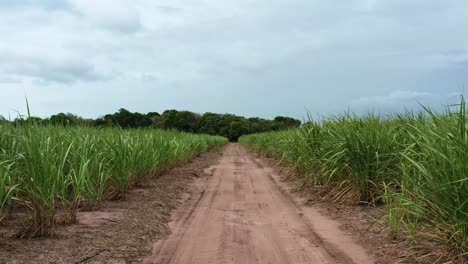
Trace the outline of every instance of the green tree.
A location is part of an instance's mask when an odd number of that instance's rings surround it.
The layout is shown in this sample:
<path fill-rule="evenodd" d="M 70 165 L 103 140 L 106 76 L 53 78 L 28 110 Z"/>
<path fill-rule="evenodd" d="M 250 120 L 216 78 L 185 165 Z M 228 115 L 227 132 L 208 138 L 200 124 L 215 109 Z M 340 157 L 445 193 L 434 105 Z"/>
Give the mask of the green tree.
<path fill-rule="evenodd" d="M 77 123 L 78 118 L 77 116 L 70 113 L 59 113 L 55 115 L 52 115 L 49 119 L 50 124 L 57 125 L 61 125 L 65 126 L 74 125 Z"/>
<path fill-rule="evenodd" d="M 161 116 L 159 121 L 158 126 L 163 129 L 175 129 L 181 131 L 197 133 L 198 122 L 201 116 L 192 112 L 187 111 L 167 110 Z"/>
<path fill-rule="evenodd" d="M 280 124 L 280 126 L 282 129 L 287 128 L 293 128 L 298 127 L 301 125 L 301 121 L 293 118 L 281 116 L 276 116 L 278 117 L 275 117 L 274 121 Z"/>
<path fill-rule="evenodd" d="M 152 118 L 146 115 L 139 113 L 133 113 L 121 107 L 117 113 L 105 115 L 103 118 L 97 119 L 94 123 L 95 125 L 100 126 L 113 125 L 118 126 L 124 128 L 129 128 L 148 127 L 153 124 Z"/>
<path fill-rule="evenodd" d="M 235 121 L 230 124 L 229 136 L 228 139 L 232 142 L 237 142 L 240 136 L 246 135 L 250 133 L 248 126 L 249 125 L 245 122 L 239 121 Z"/>

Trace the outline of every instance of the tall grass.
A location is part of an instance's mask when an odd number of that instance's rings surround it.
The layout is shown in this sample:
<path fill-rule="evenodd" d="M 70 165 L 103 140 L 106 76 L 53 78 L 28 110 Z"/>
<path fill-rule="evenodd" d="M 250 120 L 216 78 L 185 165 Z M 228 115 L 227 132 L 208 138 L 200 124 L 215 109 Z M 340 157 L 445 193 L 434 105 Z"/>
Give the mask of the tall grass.
<path fill-rule="evenodd" d="M 413 232 L 417 232 L 418 227 L 414 223 L 421 221 L 426 225 L 420 228 L 420 234 L 446 245 L 453 251 L 463 254 L 468 258 L 468 128 L 466 107 L 463 101 L 458 112 L 454 112 L 441 116 L 429 111 L 431 121 L 423 125 L 408 125 L 408 136 L 412 141 L 402 154 L 405 159 L 400 191 L 392 193 L 395 198 L 394 203 L 403 205 L 401 218 Z M 396 206 L 391 202 L 388 206 Z M 428 225 L 432 229 L 425 229 Z"/>
<path fill-rule="evenodd" d="M 123 130 L 115 128 L 100 129 L 96 128 L 48 126 L 42 127 L 30 124 L 23 126 L 15 127 L 7 125 L 0 126 L 0 213 L 4 216 L 11 207 L 26 207 L 31 213 L 31 219 L 18 233 L 18 237 L 35 237 L 52 235 L 56 224 L 58 210 L 67 212 L 65 222 L 74 222 L 77 208 L 91 209 L 104 198 L 122 199 L 131 186 L 137 184 L 144 177 L 160 173 L 180 161 L 189 159 L 212 148 L 220 146 L 227 142 L 226 138 L 155 130 Z"/>
<path fill-rule="evenodd" d="M 399 140 L 399 131 L 393 120 L 386 120 L 374 115 L 359 117 L 347 114 L 341 117 L 334 117 L 320 123 L 311 121 L 305 124 L 302 128 L 285 131 L 245 136 L 240 139 L 241 142 L 253 148 L 259 153 L 278 159 L 290 165 L 296 173 L 301 175 L 316 185 L 323 186 L 338 187 L 334 190 L 340 189 L 340 193 L 335 198 L 339 200 L 346 200 L 353 199 L 357 202 L 368 203 L 375 203 L 380 202 L 380 196 L 384 188 L 382 182 L 393 182 L 400 176 L 398 164 L 402 157 L 398 154 L 403 148 Z"/>
<path fill-rule="evenodd" d="M 352 201 L 356 203 L 373 204 L 385 203 L 388 209 L 388 217 L 393 236 L 402 235 L 418 238 L 422 237 L 443 244 L 456 256 L 468 257 L 468 116 L 464 99 L 455 110 L 448 109 L 443 113 L 435 113 L 426 108 L 419 114 L 407 113 L 385 118 L 372 114 L 361 116 L 347 114 L 330 118 L 320 122 L 309 121 L 302 128 L 286 131 L 252 135 L 241 137 L 240 142 L 250 147 L 259 153 L 283 161 L 315 188 L 326 191 L 328 197 L 332 197 L 336 201 Z"/>

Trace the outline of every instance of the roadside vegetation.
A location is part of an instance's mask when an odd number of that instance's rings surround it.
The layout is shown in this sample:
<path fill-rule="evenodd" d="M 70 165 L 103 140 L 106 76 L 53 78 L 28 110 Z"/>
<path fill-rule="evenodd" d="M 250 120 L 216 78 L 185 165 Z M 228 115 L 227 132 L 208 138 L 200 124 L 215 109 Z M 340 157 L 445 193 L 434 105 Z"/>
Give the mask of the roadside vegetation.
<path fill-rule="evenodd" d="M 240 142 L 255 150 L 259 154 L 281 161 L 290 167 L 295 174 L 305 180 L 304 188 L 310 189 L 335 202 L 351 202 L 369 205 L 385 204 L 392 237 L 402 236 L 415 242 L 422 238 L 427 241 L 434 241 L 445 246 L 455 258 L 468 259 L 468 114 L 464 99 L 459 105 L 450 107 L 445 113 L 435 113 L 426 108 L 419 114 L 407 113 L 385 118 L 375 114 L 361 116 L 346 114 L 329 118 L 319 122 L 311 120 L 300 128 L 284 131 L 258 134 L 241 137 Z"/>
<path fill-rule="evenodd" d="M 58 113 L 47 118 L 31 117 L 26 119 L 20 118 L 10 121 L 14 125 L 22 125 L 31 121 L 39 125 L 83 126 L 92 127 L 109 127 L 132 128 L 151 128 L 169 130 L 175 130 L 184 132 L 223 136 L 231 141 L 237 141 L 240 136 L 248 134 L 283 130 L 300 126 L 302 121 L 288 117 L 278 116 L 271 120 L 256 117 L 250 118 L 228 114 L 206 113 L 202 115 L 188 111 L 167 110 L 160 114 L 156 112 L 150 112 L 146 114 L 131 112 L 125 109 L 121 109 L 113 114 L 108 114 L 96 119 L 86 119 L 70 113 Z M 0 115 L 0 124 L 9 122 Z"/>
<path fill-rule="evenodd" d="M 180 132 L 147 129 L 96 128 L 92 127 L 53 125 L 36 125 L 34 120 L 30 118 L 21 125 L 14 125 L 4 120 L 0 123 L 0 221 L 16 210 L 29 212 L 26 224 L 18 230 L 17 237 L 42 237 L 52 235 L 57 223 L 73 223 L 76 219 L 76 211 L 82 209 L 91 210 L 104 199 L 122 199 L 130 187 L 137 185 L 142 179 L 159 174 L 174 166 L 179 162 L 188 160 L 201 153 L 225 144 L 227 139 L 219 136 L 199 135 Z"/>

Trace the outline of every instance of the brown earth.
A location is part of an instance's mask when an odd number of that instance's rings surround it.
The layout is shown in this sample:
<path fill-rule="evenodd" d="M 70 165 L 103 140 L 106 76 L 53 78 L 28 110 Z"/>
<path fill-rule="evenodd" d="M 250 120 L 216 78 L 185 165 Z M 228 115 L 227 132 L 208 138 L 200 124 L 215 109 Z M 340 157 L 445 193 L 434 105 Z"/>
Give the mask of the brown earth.
<path fill-rule="evenodd" d="M 198 194 L 176 212 L 171 228 L 172 234 L 166 239 L 156 243 L 151 257 L 145 259 L 144 263 L 176 263 L 181 264 L 186 263 L 199 264 L 236 263 L 240 264 L 255 263 L 354 263 L 359 264 L 374 263 L 373 259 L 367 254 L 364 248 L 354 243 L 350 236 L 339 229 L 338 223 L 326 217 L 314 208 L 300 206 L 284 189 L 271 168 L 266 166 L 262 161 L 256 159 L 238 144 L 230 144 L 224 150 L 219 164 L 206 170 L 213 176 L 197 182 Z"/>
<path fill-rule="evenodd" d="M 24 212 L 19 211 L 13 212 L 5 220 L 0 223 L 0 263 L 105 263 L 141 263 L 144 256 L 150 255 L 153 242 L 169 234 L 167 223 L 170 221 L 171 211 L 180 205 L 188 190 L 188 183 L 192 182 L 194 178 L 203 177 L 203 169 L 215 163 L 219 156 L 219 151 L 213 151 L 201 155 L 190 162 L 179 166 L 160 176 L 152 177 L 143 182 L 140 187 L 132 189 L 124 201 L 118 201 L 104 202 L 97 211 L 78 212 L 78 224 L 59 226 L 56 230 L 56 235 L 52 238 L 25 240 L 10 238 L 24 221 Z"/>

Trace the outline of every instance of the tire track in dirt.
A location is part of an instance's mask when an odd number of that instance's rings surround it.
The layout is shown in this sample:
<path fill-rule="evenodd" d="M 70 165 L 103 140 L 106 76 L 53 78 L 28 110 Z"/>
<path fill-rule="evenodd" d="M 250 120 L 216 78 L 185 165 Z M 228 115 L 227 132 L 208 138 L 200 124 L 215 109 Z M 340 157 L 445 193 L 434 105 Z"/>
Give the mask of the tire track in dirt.
<path fill-rule="evenodd" d="M 194 187 L 198 193 L 175 213 L 171 226 L 172 234 L 164 240 L 155 243 L 152 257 L 146 258 L 145 263 L 178 264 L 208 264 L 229 263 L 236 264 L 259 263 L 276 263 L 280 264 L 295 263 L 344 263 L 367 264 L 373 262 L 364 249 L 356 244 L 337 228 L 333 220 L 324 221 L 324 217 L 315 212 L 310 213 L 311 208 L 303 209 L 276 181 L 272 175 L 272 169 L 250 155 L 246 149 L 237 144 L 229 144 L 225 148 L 218 164 L 206 170 L 211 172 L 211 176 L 200 180 Z M 334 232 L 321 232 L 330 229 Z"/>

